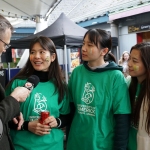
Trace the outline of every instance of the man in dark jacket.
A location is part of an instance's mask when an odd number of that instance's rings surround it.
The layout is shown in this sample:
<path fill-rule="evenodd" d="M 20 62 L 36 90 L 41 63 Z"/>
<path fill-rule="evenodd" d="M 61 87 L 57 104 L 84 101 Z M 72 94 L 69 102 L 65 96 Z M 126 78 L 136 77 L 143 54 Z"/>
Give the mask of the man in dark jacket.
<path fill-rule="evenodd" d="M 29 90 L 23 87 L 18 87 L 9 95 L 11 96 L 5 97 L 3 86 L 2 88 L 1 83 L 0 86 L 0 150 L 14 150 L 9 134 L 8 122 L 14 118 L 20 115 L 20 107 L 19 102 L 21 102 L 25 101 L 30 92 Z M 9 21 L 2 16 L 0 14 L 0 54 L 1 56 L 2 52 L 6 52 L 6 49 L 10 47 L 9 42 L 10 44 L 11 33 L 12 35 L 13 28 Z"/>

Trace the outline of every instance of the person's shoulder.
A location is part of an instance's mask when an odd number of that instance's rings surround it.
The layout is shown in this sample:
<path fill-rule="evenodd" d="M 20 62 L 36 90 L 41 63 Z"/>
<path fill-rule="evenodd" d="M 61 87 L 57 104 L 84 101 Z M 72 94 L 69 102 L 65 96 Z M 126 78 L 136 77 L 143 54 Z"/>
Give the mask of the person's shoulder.
<path fill-rule="evenodd" d="M 131 76 L 127 76 L 126 79 L 126 81 L 129 88 L 131 81 Z"/>
<path fill-rule="evenodd" d="M 122 72 L 123 71 L 117 70 L 110 70 L 112 76 L 117 76 L 124 77 L 124 76 Z"/>
<path fill-rule="evenodd" d="M 12 84 L 14 84 L 21 85 L 25 83 L 27 79 L 19 79 L 17 78 L 13 80 Z"/>
<path fill-rule="evenodd" d="M 112 80 L 118 81 L 123 82 L 121 81 L 125 82 L 125 78 L 123 74 L 120 70 L 111 70 L 109 74 L 110 74 Z"/>
<path fill-rule="evenodd" d="M 74 68 L 73 72 L 78 72 L 79 71 L 84 67 L 82 63 L 81 65 L 80 65 L 75 68 Z"/>

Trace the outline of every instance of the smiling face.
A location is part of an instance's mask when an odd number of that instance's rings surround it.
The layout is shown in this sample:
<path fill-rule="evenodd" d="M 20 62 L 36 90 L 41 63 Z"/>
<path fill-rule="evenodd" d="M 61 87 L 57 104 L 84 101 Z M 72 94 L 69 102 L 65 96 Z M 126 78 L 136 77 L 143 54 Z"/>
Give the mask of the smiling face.
<path fill-rule="evenodd" d="M 136 49 L 133 49 L 130 54 L 130 56 L 128 62 L 129 71 L 129 75 L 133 77 L 137 77 L 139 83 L 141 83 L 146 77 L 146 69 L 142 61 L 140 51 Z"/>
<path fill-rule="evenodd" d="M 54 61 L 56 56 L 55 53 L 50 54 L 50 51 L 48 50 L 43 49 L 39 43 L 35 43 L 32 48 L 30 52 L 30 61 L 34 69 L 38 71 L 44 71 L 44 72 L 48 71 L 49 67 L 53 61 Z"/>

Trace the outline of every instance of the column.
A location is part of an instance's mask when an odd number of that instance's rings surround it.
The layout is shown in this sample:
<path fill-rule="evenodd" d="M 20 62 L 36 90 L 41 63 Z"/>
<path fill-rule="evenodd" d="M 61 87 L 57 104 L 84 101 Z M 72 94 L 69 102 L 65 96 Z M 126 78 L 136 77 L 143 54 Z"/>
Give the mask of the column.
<path fill-rule="evenodd" d="M 47 21 L 46 21 L 39 16 L 36 16 L 35 20 L 36 22 L 36 29 L 35 34 L 47 28 L 48 26 Z"/>
<path fill-rule="evenodd" d="M 118 38 L 118 27 L 114 22 L 113 24 L 113 20 L 110 25 L 111 29 L 111 37 L 117 37 Z M 118 46 L 112 46 L 112 50 L 111 50 L 114 55 L 115 55 L 116 59 L 116 63 L 118 63 L 119 57 Z M 120 39 L 118 39 L 118 40 L 119 40 Z M 119 44 L 119 41 L 118 42 Z"/>

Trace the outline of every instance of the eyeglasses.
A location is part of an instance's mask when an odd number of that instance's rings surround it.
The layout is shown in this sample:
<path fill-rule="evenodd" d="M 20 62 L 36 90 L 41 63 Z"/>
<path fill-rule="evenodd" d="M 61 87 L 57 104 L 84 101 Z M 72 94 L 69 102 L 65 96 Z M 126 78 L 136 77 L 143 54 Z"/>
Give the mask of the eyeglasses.
<path fill-rule="evenodd" d="M 11 45 L 7 44 L 2 40 L 0 38 L 0 42 L 1 40 L 5 45 L 4 44 L 4 49 L 8 49 Z"/>

